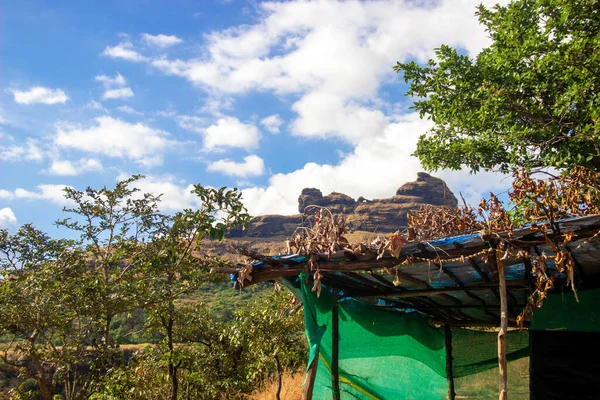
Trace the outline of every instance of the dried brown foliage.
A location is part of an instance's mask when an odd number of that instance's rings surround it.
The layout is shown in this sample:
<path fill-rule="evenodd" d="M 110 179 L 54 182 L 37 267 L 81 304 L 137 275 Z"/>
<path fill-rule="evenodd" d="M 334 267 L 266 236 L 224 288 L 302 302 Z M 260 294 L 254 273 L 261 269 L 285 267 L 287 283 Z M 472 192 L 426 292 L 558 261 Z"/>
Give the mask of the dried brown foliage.
<path fill-rule="evenodd" d="M 313 279 L 314 283 L 312 290 L 317 292 L 317 295 L 320 295 L 322 275 L 319 270 L 317 261 L 318 257 L 317 254 L 327 254 L 329 259 L 337 251 L 344 249 L 348 246 L 348 240 L 343 236 L 347 231 L 343 215 L 333 215 L 329 209 L 323 207 L 311 206 L 306 209 L 306 214 L 316 208 L 315 216 L 306 216 L 307 220 L 311 226 L 297 228 L 292 237 L 288 242 L 288 247 L 295 253 L 307 256 L 309 261 L 308 264 L 311 271 L 314 271 Z"/>
<path fill-rule="evenodd" d="M 546 221 L 552 223 L 560 218 L 596 214 L 600 213 L 600 173 L 581 167 L 575 167 L 572 172 L 548 179 L 537 179 L 525 171 L 517 171 L 514 175 L 513 189 L 509 194 L 511 200 L 518 206 L 522 208 L 524 218 L 529 222 Z"/>
<path fill-rule="evenodd" d="M 429 205 L 423 206 L 417 211 L 408 214 L 408 227 L 406 236 L 408 240 L 416 240 L 423 241 L 453 235 L 478 231 L 495 232 L 512 230 L 513 225 L 507 212 L 502 203 L 494 194 L 490 193 L 490 200 L 482 199 L 477 209 L 470 206 L 463 200 L 463 206 L 454 208 L 442 207 L 436 207 Z"/>

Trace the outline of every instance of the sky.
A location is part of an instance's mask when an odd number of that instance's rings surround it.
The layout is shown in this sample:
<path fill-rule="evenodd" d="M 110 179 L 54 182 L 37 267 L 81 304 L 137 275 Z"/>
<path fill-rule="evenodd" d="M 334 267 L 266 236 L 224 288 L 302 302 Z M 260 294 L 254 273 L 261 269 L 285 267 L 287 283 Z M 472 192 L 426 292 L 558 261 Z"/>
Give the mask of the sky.
<path fill-rule="evenodd" d="M 190 192 L 191 185 L 239 187 L 244 203 L 252 215 L 297 213 L 297 198 L 304 187 L 316 187 L 326 194 L 335 191 L 369 199 L 391 197 L 397 188 L 424 170 L 413 154 L 417 139 L 431 127 L 431 121 L 421 119 L 411 109 L 412 100 L 404 96 L 407 86 L 392 68 L 398 61 L 425 63 L 442 43 L 450 45 L 473 57 L 491 42 L 473 12 L 481 0 L 329 1 L 288 1 L 284 2 L 172 0 L 40 1 L 19 0 L 0 3 L 0 226 L 13 231 L 28 221 L 49 232 L 65 205 L 62 188 L 112 187 L 120 180 L 137 173 L 146 177 L 135 184 L 143 191 L 163 195 L 161 208 L 168 212 L 200 205 Z M 452 190 L 474 204 L 488 192 L 502 192 L 511 184 L 506 177 L 492 173 L 470 174 L 466 171 L 439 171 L 432 174 L 444 178 Z"/>

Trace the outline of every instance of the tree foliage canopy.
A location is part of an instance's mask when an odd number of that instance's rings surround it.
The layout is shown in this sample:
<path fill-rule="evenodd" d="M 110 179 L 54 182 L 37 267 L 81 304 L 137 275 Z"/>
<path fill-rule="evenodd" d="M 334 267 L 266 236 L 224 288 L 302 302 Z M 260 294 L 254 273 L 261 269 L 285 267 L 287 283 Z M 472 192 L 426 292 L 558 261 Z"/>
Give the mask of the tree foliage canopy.
<path fill-rule="evenodd" d="M 482 168 L 507 170 L 550 166 L 569 169 L 577 165 L 600 169 L 600 130 L 596 124 L 600 113 L 600 2 L 596 0 L 517 0 L 505 7 L 497 6 L 490 10 L 480 5 L 476 13 L 492 39 L 492 44 L 473 59 L 450 47 L 444 45 L 436 50 L 436 58 L 421 66 L 414 62 L 399 63 L 393 68 L 398 72 L 403 72 L 405 81 L 410 84 L 407 96 L 417 97 L 414 106 L 422 118 L 426 116 L 435 123 L 430 132 L 420 137 L 415 154 L 427 169 L 434 170 L 442 168 L 459 169 L 465 166 L 475 172 Z"/>
<path fill-rule="evenodd" d="M 124 319 L 126 315 L 141 311 L 146 318 L 144 328 L 154 337 L 165 339 L 156 344 L 158 367 L 167 370 L 168 394 L 164 390 L 160 398 L 178 399 L 179 368 L 190 368 L 184 361 L 188 342 L 195 343 L 194 339 L 185 338 L 181 333 L 193 328 L 201 334 L 211 322 L 207 312 L 200 313 L 201 307 L 191 308 L 187 303 L 207 279 L 208 268 L 213 265 L 222 266 L 228 262 L 200 252 L 203 240 L 222 239 L 231 227 L 245 226 L 250 218 L 241 201 L 241 193 L 235 189 L 213 189 L 195 185 L 192 193 L 198 196 L 200 207 L 169 214 L 159 212 L 160 196 L 142 192 L 132 186 L 141 176 L 137 175 L 120 182 L 113 188 L 65 189 L 65 196 L 73 205 L 63 210 L 68 217 L 57 221 L 57 225 L 80 235 L 76 240 L 53 239 L 27 223 L 12 235 L 0 228 L 0 373 L 7 370 L 23 379 L 34 380 L 39 396 L 49 400 L 59 393 L 67 400 L 87 399 L 108 384 L 105 380 L 106 371 L 128 367 L 119 348 L 121 337 L 115 335 L 113 322 Z M 11 391 L 13 398 L 29 398 L 36 394 L 16 389 Z M 235 347 L 224 342 L 225 351 Z"/>

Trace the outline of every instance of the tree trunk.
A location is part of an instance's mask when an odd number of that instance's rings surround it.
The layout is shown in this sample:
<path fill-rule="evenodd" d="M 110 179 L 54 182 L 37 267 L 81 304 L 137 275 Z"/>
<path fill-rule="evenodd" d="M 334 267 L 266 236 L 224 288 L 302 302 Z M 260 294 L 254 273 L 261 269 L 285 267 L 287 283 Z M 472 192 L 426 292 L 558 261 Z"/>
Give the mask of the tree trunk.
<path fill-rule="evenodd" d="M 280 361 L 277 355 L 274 356 L 276 362 L 277 376 L 277 383 L 276 400 L 280 400 L 280 394 L 282 386 L 282 374 Z"/>
<path fill-rule="evenodd" d="M 172 361 L 169 361 L 168 370 L 168 372 L 171 383 L 169 395 L 169 400 L 177 400 L 178 396 L 178 367 L 174 365 Z"/>
<path fill-rule="evenodd" d="M 169 396 L 169 400 L 178 400 L 178 375 L 177 377 L 178 368 L 174 362 L 174 354 L 173 331 L 173 318 L 169 317 L 168 321 L 165 326 L 167 335 L 168 343 L 169 356 L 168 361 L 168 373 L 170 381 L 171 382 Z"/>
<path fill-rule="evenodd" d="M 37 371 L 37 375 L 35 378 L 37 382 L 40 391 L 40 395 L 46 400 L 53 400 L 54 394 L 53 388 L 51 384 L 46 380 L 46 372 L 44 368 L 39 359 L 36 358 L 32 358 L 32 363 Z"/>
<path fill-rule="evenodd" d="M 45 400 L 53 400 L 54 396 L 53 390 L 51 385 L 46 381 L 45 377 L 41 377 L 37 379 L 38 387 L 39 385 L 40 394 L 44 399 Z"/>

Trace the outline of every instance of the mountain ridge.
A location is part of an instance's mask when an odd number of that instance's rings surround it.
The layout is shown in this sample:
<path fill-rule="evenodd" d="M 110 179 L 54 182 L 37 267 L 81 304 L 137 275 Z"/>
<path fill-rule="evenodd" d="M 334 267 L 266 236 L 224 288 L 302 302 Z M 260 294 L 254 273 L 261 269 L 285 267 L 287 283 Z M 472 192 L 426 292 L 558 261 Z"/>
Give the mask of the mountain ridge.
<path fill-rule="evenodd" d="M 408 182 L 399 187 L 394 195 L 388 198 L 368 200 L 361 196 L 356 200 L 346 194 L 334 192 L 324 196 L 318 188 L 306 188 L 301 191 L 298 200 L 298 210 L 301 214 L 289 215 L 279 215 L 273 214 L 254 217 L 246 230 L 236 229 L 231 231 L 228 237 L 233 238 L 266 238 L 274 236 L 290 236 L 298 226 L 302 225 L 303 213 L 311 214 L 310 206 L 327 207 L 333 214 L 344 214 L 347 225 L 351 230 L 384 233 L 389 233 L 406 227 L 408 212 L 417 210 L 423 205 L 456 207 L 458 202 L 455 196 L 442 179 L 430 175 L 424 172 L 419 172 L 415 181 Z"/>

